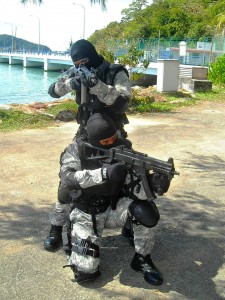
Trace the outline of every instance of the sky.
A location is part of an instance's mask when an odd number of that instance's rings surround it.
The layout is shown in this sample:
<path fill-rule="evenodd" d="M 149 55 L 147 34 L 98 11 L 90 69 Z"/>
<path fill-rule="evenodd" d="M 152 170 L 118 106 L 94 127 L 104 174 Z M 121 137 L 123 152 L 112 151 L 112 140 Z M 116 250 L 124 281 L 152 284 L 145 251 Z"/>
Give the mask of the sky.
<path fill-rule="evenodd" d="M 20 3 L 20 0 L 4 0 L 1 5 L 0 14 L 0 34 L 16 35 L 16 37 L 25 39 L 38 44 L 39 40 L 39 22 L 40 24 L 40 43 L 49 47 L 53 50 L 66 51 L 71 40 L 74 42 L 83 37 L 83 29 L 85 28 L 85 38 L 87 38 L 98 29 L 102 29 L 107 26 L 110 22 L 116 21 L 120 22 L 122 9 L 128 8 L 132 1 L 133 0 L 107 0 L 107 11 L 103 12 L 99 4 L 91 5 L 89 0 L 43 0 L 44 4 L 40 6 L 29 4 L 25 6 Z M 84 25 L 84 12 L 85 14 L 85 27 Z"/>

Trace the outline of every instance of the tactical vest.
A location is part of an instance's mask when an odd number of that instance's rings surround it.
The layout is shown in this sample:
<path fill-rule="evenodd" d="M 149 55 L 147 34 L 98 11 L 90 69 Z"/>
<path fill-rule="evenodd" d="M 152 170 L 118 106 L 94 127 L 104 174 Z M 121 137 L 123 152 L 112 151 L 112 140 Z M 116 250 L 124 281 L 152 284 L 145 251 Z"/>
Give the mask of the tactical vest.
<path fill-rule="evenodd" d="M 100 112 L 106 112 L 112 119 L 115 122 L 117 129 L 122 129 L 124 124 L 128 124 L 128 120 L 125 113 L 121 114 L 117 114 L 107 107 L 104 103 L 99 100 L 97 96 L 88 92 L 87 93 L 87 103 L 86 107 L 89 118 L 93 113 Z M 115 77 L 117 73 L 123 70 L 127 75 L 129 78 L 129 76 L 128 72 L 126 68 L 119 64 L 109 64 L 108 62 L 104 61 L 100 67 L 98 68 L 97 73 L 100 80 L 106 84 L 109 85 L 113 86 Z M 79 106 L 80 109 L 81 99 L 81 92 L 77 91 L 76 94 L 76 102 Z M 80 115 L 81 111 L 81 108 L 78 112 L 78 117 L 77 121 L 79 125 L 81 123 L 82 115 Z"/>
<path fill-rule="evenodd" d="M 90 187 L 85 189 L 81 189 L 81 194 L 77 199 L 73 199 L 74 207 L 76 207 L 88 214 L 96 214 L 104 212 L 111 205 L 112 209 L 115 209 L 123 188 L 124 182 L 122 182 L 111 184 L 106 180 L 101 184 Z M 82 170 L 86 169 L 87 170 L 92 170 L 97 169 L 102 167 L 104 163 L 100 159 L 86 160 L 82 159 L 82 154 L 80 154 Z"/>

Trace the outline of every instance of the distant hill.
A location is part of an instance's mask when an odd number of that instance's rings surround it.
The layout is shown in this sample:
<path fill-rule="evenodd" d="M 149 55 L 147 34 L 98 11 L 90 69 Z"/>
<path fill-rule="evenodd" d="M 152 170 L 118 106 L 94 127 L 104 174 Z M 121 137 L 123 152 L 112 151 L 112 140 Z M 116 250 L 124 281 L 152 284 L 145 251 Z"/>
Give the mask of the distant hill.
<path fill-rule="evenodd" d="M 38 51 L 38 44 L 33 43 L 23 39 L 15 37 L 13 37 L 13 51 L 17 51 L 36 52 Z M 3 34 L 4 35 L 0 35 L 0 51 L 11 51 L 12 47 L 12 37 L 11 35 Z M 39 46 L 40 51 L 45 53 L 47 52 L 51 52 L 51 50 L 49 47 L 40 44 L 40 48 Z"/>

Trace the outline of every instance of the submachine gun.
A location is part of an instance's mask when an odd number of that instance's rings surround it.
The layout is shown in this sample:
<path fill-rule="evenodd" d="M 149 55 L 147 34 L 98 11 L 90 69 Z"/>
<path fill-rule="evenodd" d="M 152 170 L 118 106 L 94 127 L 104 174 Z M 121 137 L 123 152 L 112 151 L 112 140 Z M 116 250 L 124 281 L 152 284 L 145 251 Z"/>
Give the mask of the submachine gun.
<path fill-rule="evenodd" d="M 69 77 L 73 77 L 79 81 L 81 82 L 81 103 L 79 108 L 80 110 L 81 116 L 82 116 L 79 121 L 82 126 L 86 126 L 87 121 L 89 117 L 88 113 L 87 100 L 87 87 L 83 84 L 83 80 L 84 80 L 89 83 L 90 86 L 94 86 L 97 82 L 96 72 L 93 68 L 90 70 L 85 67 L 85 61 L 79 65 L 79 67 L 74 66 L 69 69 L 68 71 L 70 75 L 69 76 Z"/>
<path fill-rule="evenodd" d="M 112 163 L 113 161 L 122 162 L 126 164 L 129 169 L 134 171 L 137 176 L 141 179 L 147 198 L 150 201 L 154 200 L 156 197 L 154 193 L 150 187 L 147 178 L 148 175 L 153 172 L 164 175 L 171 181 L 174 175 L 180 175 L 175 169 L 173 158 L 169 158 L 167 162 L 157 159 L 151 157 L 146 154 L 125 148 L 126 147 L 122 145 L 114 148 L 108 149 L 104 149 L 93 146 L 86 142 L 82 142 L 80 146 L 81 147 L 80 152 L 85 160 L 98 159 L 104 160 L 108 163 Z M 158 190 L 158 195 L 164 194 Z"/>

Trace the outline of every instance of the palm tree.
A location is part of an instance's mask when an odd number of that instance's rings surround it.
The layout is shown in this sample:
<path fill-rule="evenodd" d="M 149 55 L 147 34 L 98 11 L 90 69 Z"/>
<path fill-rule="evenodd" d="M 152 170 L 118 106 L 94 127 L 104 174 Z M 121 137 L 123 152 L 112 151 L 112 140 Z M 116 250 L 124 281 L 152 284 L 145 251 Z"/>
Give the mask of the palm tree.
<path fill-rule="evenodd" d="M 107 0 L 90 0 L 90 3 L 91 5 L 94 4 L 98 3 L 100 6 L 101 4 L 102 10 L 106 10 L 106 4 Z M 43 4 L 44 0 L 20 0 L 22 4 L 25 4 L 29 2 L 33 2 L 34 4 L 39 5 Z"/>

